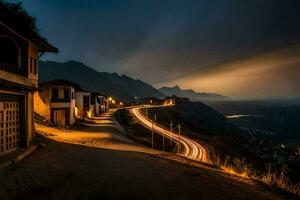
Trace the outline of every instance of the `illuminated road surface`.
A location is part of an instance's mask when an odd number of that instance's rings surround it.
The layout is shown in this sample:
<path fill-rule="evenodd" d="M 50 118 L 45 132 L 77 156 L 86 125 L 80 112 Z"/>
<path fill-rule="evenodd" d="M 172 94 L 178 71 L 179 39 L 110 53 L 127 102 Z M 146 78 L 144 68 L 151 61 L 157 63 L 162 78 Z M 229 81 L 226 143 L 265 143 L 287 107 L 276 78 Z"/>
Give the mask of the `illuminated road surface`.
<path fill-rule="evenodd" d="M 180 155 L 181 155 L 190 159 L 208 163 L 207 162 L 209 161 L 206 149 L 201 145 L 193 140 L 178 134 L 173 133 L 170 131 L 163 128 L 157 124 L 153 123 L 153 131 L 157 133 L 164 136 L 165 137 L 177 142 L 179 141 L 181 145 L 180 148 Z M 147 128 L 151 130 L 152 130 L 152 123 L 151 119 L 148 118 L 143 115 L 140 111 L 141 107 L 136 107 L 138 108 L 132 108 L 131 110 L 135 117 Z"/>

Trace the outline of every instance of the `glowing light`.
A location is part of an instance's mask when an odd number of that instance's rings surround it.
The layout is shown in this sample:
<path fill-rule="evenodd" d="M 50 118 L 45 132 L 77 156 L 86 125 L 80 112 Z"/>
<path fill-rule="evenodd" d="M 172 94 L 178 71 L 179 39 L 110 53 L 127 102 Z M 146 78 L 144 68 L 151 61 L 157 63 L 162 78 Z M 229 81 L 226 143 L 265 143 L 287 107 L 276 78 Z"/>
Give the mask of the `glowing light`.
<path fill-rule="evenodd" d="M 112 101 L 112 97 L 109 97 L 108 100 L 111 101 Z"/>
<path fill-rule="evenodd" d="M 88 118 L 92 118 L 92 112 L 90 111 L 87 112 Z"/>
<path fill-rule="evenodd" d="M 163 135 L 168 138 L 172 138 L 174 140 L 178 142 L 182 145 L 182 152 L 179 154 L 190 159 L 204 162 L 209 163 L 208 155 L 206 149 L 200 144 L 190 139 L 183 136 L 180 136 L 169 131 L 155 124 L 153 124 L 151 120 L 143 115 L 140 111 L 139 108 L 132 108 L 132 112 L 137 119 L 142 123 L 149 129 L 153 129 L 156 133 Z"/>
<path fill-rule="evenodd" d="M 78 109 L 79 108 L 75 107 L 74 112 L 76 118 L 79 118 L 78 113 Z"/>
<path fill-rule="evenodd" d="M 120 102 L 119 105 L 122 106 L 124 105 L 123 102 Z"/>
<path fill-rule="evenodd" d="M 170 105 L 175 105 L 175 103 L 173 99 L 165 99 L 164 103 L 162 104 L 166 106 L 168 105 L 172 106 Z"/>
<path fill-rule="evenodd" d="M 112 104 L 115 104 L 116 103 L 115 100 L 112 100 Z"/>
<path fill-rule="evenodd" d="M 229 166 L 221 166 L 221 169 L 225 171 L 227 173 L 237 176 L 241 177 L 245 179 L 248 179 L 249 177 L 248 173 L 244 171 L 242 172 L 238 172 L 231 167 Z"/>

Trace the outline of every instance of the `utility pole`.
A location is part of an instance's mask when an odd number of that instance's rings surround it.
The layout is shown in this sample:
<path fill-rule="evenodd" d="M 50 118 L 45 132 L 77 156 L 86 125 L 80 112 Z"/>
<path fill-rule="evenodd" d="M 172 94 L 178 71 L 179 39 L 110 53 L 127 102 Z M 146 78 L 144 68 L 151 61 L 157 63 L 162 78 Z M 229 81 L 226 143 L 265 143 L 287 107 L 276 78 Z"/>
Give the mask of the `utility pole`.
<path fill-rule="evenodd" d="M 170 137 L 171 135 L 170 140 L 170 145 L 172 145 L 172 138 L 173 126 L 171 121 L 170 124 L 170 130 L 171 134 Z"/>
<path fill-rule="evenodd" d="M 163 134 L 163 153 L 165 151 L 165 147 L 164 142 L 165 144 L 164 139 L 164 132 Z"/>
<path fill-rule="evenodd" d="M 178 124 L 178 136 L 179 134 L 178 140 L 179 138 L 178 143 L 178 154 L 180 154 L 180 136 L 181 132 L 180 127 L 181 129 L 180 124 Z"/>
<path fill-rule="evenodd" d="M 151 120 L 152 124 L 152 149 L 154 148 L 154 138 L 153 137 L 154 137 L 153 124 L 153 120 Z"/>
<path fill-rule="evenodd" d="M 153 119 L 152 121 L 152 150 L 154 147 L 154 136 L 153 123 Z M 156 122 L 156 114 L 154 114 L 154 119 Z"/>

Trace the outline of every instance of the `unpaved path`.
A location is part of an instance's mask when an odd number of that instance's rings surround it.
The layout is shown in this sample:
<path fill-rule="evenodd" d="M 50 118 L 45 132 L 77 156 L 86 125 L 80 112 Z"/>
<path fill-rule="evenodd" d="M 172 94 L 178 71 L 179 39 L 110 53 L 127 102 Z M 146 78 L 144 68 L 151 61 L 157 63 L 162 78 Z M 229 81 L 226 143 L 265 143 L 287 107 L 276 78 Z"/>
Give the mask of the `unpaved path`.
<path fill-rule="evenodd" d="M 238 180 L 211 168 L 203 167 L 193 167 L 170 160 L 157 157 L 161 152 L 151 150 L 140 146 L 123 137 L 122 129 L 116 124 L 110 113 L 103 116 L 101 122 L 97 121 L 97 127 L 82 127 L 78 130 L 66 131 L 39 126 L 36 128 L 46 136 L 39 139 L 47 145 L 38 149 L 30 156 L 14 166 L 0 172 L 0 199 L 98 199 L 172 199 L 283 199 L 284 197 L 273 194 L 261 187 Z"/>
<path fill-rule="evenodd" d="M 86 146 L 103 148 L 124 151 L 131 151 L 148 153 L 157 154 L 161 154 L 161 152 L 147 148 L 135 143 L 127 138 L 125 136 L 123 127 L 118 123 L 114 117 L 115 109 L 110 111 L 98 117 L 94 117 L 93 120 L 96 124 L 84 124 L 80 127 L 70 130 L 64 130 L 45 126 L 36 124 L 37 131 L 48 138 L 52 139 L 57 141 L 70 143 L 75 144 L 81 144 Z"/>

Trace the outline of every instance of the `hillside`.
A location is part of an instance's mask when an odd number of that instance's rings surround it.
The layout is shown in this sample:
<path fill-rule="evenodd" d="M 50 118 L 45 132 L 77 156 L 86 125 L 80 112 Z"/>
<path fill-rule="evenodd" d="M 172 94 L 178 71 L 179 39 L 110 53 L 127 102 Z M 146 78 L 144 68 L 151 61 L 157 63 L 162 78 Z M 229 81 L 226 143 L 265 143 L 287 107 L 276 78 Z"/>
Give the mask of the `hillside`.
<path fill-rule="evenodd" d="M 159 122 L 163 124 L 168 127 L 170 122 L 176 125 L 180 122 L 183 128 L 190 130 L 187 132 L 194 132 L 203 134 L 208 136 L 225 135 L 239 137 L 243 135 L 243 131 L 237 127 L 227 121 L 227 120 L 222 114 L 210 107 L 202 103 L 198 102 L 193 102 L 180 98 L 176 98 L 175 105 L 170 107 L 156 108 L 151 108 L 148 112 L 152 115 L 156 114 Z"/>
<path fill-rule="evenodd" d="M 49 81 L 55 79 L 62 79 L 74 82 L 78 84 L 85 90 L 96 92 L 100 92 L 106 95 L 113 96 L 122 99 L 126 100 L 130 100 L 136 96 L 141 98 L 150 97 L 163 97 L 164 95 L 150 85 L 140 80 L 135 80 L 127 76 L 123 75 L 121 76 L 115 73 L 99 72 L 81 63 L 74 61 L 70 61 L 63 63 L 47 61 L 40 61 L 39 66 L 39 81 L 42 82 Z"/>
<path fill-rule="evenodd" d="M 170 96 L 175 95 L 179 97 L 183 97 L 188 98 L 192 101 L 213 100 L 224 100 L 229 98 L 227 97 L 219 94 L 213 93 L 208 93 L 202 92 L 200 93 L 190 89 L 191 90 L 183 90 L 178 86 L 177 85 L 173 87 L 163 87 L 159 89 L 160 92 L 167 96 Z"/>
<path fill-rule="evenodd" d="M 236 157 L 240 159 L 247 158 L 245 159 L 259 167 L 263 167 L 263 163 L 256 152 L 252 145 L 253 137 L 245 132 L 237 126 L 232 123 L 223 115 L 209 106 L 200 102 L 193 102 L 180 98 L 176 98 L 176 102 L 174 106 L 152 108 L 148 110 L 148 116 L 152 118 L 156 113 L 157 122 L 169 128 L 172 121 L 175 132 L 178 132 L 177 124 L 181 124 L 181 132 L 185 135 L 197 140 L 203 141 L 213 146 L 215 152 L 219 157 L 223 159 L 228 155 L 231 157 Z"/>

